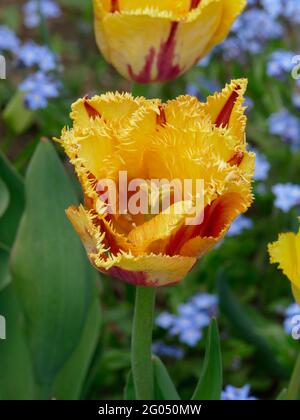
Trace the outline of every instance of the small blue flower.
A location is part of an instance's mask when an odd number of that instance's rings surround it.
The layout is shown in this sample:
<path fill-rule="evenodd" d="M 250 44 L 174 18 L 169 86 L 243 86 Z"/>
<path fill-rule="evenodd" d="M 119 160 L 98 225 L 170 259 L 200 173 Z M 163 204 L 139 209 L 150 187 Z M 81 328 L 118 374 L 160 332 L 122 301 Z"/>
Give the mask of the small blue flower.
<path fill-rule="evenodd" d="M 0 25 L 0 51 L 8 51 L 15 54 L 17 53 L 20 46 L 20 41 L 19 39 L 14 32 L 10 30 L 7 26 Z"/>
<path fill-rule="evenodd" d="M 187 302 L 178 306 L 178 315 L 173 315 L 167 312 L 161 313 L 156 319 L 156 324 L 167 331 L 172 336 L 178 336 L 179 341 L 192 347 L 196 345 L 203 335 L 202 330 L 209 325 L 212 317 L 217 315 L 217 310 L 218 300 L 216 296 L 205 293 L 198 293 L 190 298 Z"/>
<path fill-rule="evenodd" d="M 56 69 L 57 65 L 57 58 L 55 54 L 47 47 L 38 45 L 32 41 L 28 41 L 19 49 L 18 53 L 18 57 L 21 62 L 24 66 L 29 67 L 37 66 L 41 71 L 48 72 Z"/>
<path fill-rule="evenodd" d="M 227 233 L 227 236 L 231 237 L 236 236 L 240 234 L 245 230 L 251 229 L 253 226 L 253 221 L 247 217 L 243 215 L 240 215 L 231 225 Z"/>
<path fill-rule="evenodd" d="M 177 318 L 176 316 L 173 324 L 169 331 L 169 333 L 173 336 L 179 335 L 188 329 L 194 329 L 195 327 L 195 323 L 193 319 L 194 318 L 189 318 L 181 316 L 178 316 Z"/>
<path fill-rule="evenodd" d="M 263 181 L 267 179 L 271 166 L 270 164 L 264 155 L 260 154 L 258 151 L 253 149 L 253 150 L 256 155 L 255 167 L 254 178 L 255 181 Z"/>
<path fill-rule="evenodd" d="M 184 356 L 184 351 L 182 348 L 175 346 L 170 346 L 165 344 L 161 342 L 154 342 L 152 346 L 152 352 L 158 356 L 165 356 L 177 359 L 177 360 L 181 360 Z"/>
<path fill-rule="evenodd" d="M 174 322 L 175 316 L 167 312 L 163 312 L 157 317 L 155 322 L 157 326 L 158 326 L 164 329 L 168 329 L 172 326 Z"/>
<path fill-rule="evenodd" d="M 286 309 L 285 314 L 285 318 L 283 324 L 284 330 L 285 330 L 287 334 L 292 335 L 292 334 L 295 329 L 295 328 L 299 328 L 299 337 L 300 335 L 300 307 L 297 303 L 293 303 Z"/>
<path fill-rule="evenodd" d="M 50 76 L 45 74 L 41 72 L 38 72 L 32 75 L 31 75 L 24 80 L 19 86 L 20 91 L 24 93 L 24 100 L 27 107 L 32 110 L 42 109 L 47 107 L 48 103 L 48 99 L 58 97 L 61 86 L 61 83 Z"/>
<path fill-rule="evenodd" d="M 30 0 L 26 2 L 23 8 L 24 16 L 24 22 L 26 27 L 31 28 L 37 27 L 40 23 L 42 15 L 45 18 L 51 19 L 60 17 L 61 13 L 61 10 L 59 6 L 55 1 L 51 0 Z"/>
<path fill-rule="evenodd" d="M 282 12 L 285 18 L 286 18 L 292 23 L 296 24 L 300 24 L 300 4 L 299 0 L 285 0 L 284 3 L 283 12 Z"/>
<path fill-rule="evenodd" d="M 283 50 L 278 50 L 271 54 L 267 66 L 267 74 L 272 77 L 274 77 L 278 79 L 282 79 L 286 77 L 286 76 L 290 74 L 294 66 L 293 59 L 296 53 L 292 52 Z"/>
<path fill-rule="evenodd" d="M 195 96 L 197 97 L 199 93 L 198 87 L 195 84 L 189 83 L 186 88 L 186 94 L 191 96 Z"/>
<path fill-rule="evenodd" d="M 225 59 L 241 59 L 246 53 L 255 54 L 260 53 L 268 40 L 280 38 L 284 34 L 284 29 L 280 22 L 276 20 L 266 11 L 255 7 L 247 10 L 237 19 L 232 28 L 232 32 L 222 45 L 223 54 Z"/>
<path fill-rule="evenodd" d="M 275 201 L 274 203 L 275 207 L 283 211 L 284 212 L 288 212 L 292 208 L 300 205 L 300 186 L 289 183 L 285 184 L 277 184 L 273 186 L 272 191 L 275 196 Z"/>
<path fill-rule="evenodd" d="M 256 398 L 250 396 L 250 386 L 246 385 L 241 388 L 237 388 L 230 385 L 228 385 L 222 393 L 221 398 L 223 400 L 234 400 L 238 401 L 247 400 L 256 400 Z"/>
<path fill-rule="evenodd" d="M 300 305 L 293 303 L 286 309 L 285 314 L 288 317 L 292 317 L 298 315 L 300 315 Z"/>
<path fill-rule="evenodd" d="M 184 343 L 191 347 L 195 347 L 202 338 L 202 331 L 198 329 L 194 328 L 187 328 L 180 332 L 179 338 L 180 342 Z"/>
<path fill-rule="evenodd" d="M 214 314 L 218 305 L 218 300 L 217 296 L 206 293 L 197 293 L 191 300 L 196 307 L 198 309 L 202 311 L 206 311 L 210 313 L 213 312 Z"/>
<path fill-rule="evenodd" d="M 299 148 L 300 142 L 300 120 L 286 109 L 283 109 L 275 113 L 270 116 L 268 121 L 270 134 L 277 135 L 281 137 L 286 143 L 290 144 L 293 149 Z"/>
<path fill-rule="evenodd" d="M 178 313 L 182 316 L 192 317 L 193 316 L 197 313 L 197 309 L 193 304 L 187 303 L 185 304 L 180 304 L 178 307 Z"/>
<path fill-rule="evenodd" d="M 194 323 L 196 327 L 201 329 L 208 326 L 209 325 L 211 320 L 211 316 L 203 312 L 204 313 L 198 312 L 194 317 Z"/>
<path fill-rule="evenodd" d="M 300 107 L 300 92 L 295 92 L 292 97 L 292 102 L 295 107 L 299 109 Z"/>
<path fill-rule="evenodd" d="M 272 18 L 277 18 L 281 16 L 284 10 L 284 6 L 283 5 L 282 0 L 260 0 L 261 3 L 264 8 L 269 14 Z"/>

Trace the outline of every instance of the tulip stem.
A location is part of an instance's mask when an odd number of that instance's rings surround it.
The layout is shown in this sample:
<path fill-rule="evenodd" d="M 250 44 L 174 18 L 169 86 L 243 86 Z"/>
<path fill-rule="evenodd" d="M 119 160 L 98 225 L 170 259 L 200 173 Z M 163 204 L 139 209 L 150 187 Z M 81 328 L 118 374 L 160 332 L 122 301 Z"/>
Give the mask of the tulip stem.
<path fill-rule="evenodd" d="M 137 400 L 152 400 L 154 397 L 154 387 L 152 359 L 152 338 L 155 298 L 156 287 L 144 287 L 138 286 L 136 289 L 136 296 L 134 316 L 132 332 L 132 371 L 135 389 L 136 397 Z"/>

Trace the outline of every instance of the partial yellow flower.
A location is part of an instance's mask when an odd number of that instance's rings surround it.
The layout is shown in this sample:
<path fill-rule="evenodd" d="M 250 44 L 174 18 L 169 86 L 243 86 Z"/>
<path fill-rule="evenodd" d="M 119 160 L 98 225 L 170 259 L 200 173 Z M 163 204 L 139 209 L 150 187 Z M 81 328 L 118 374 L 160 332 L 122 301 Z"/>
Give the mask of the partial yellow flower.
<path fill-rule="evenodd" d="M 296 300 L 300 305 L 300 228 L 297 234 L 292 232 L 280 234 L 277 242 L 270 244 L 268 248 L 269 249 L 270 259 L 271 263 L 278 263 L 279 267 L 288 278 L 292 284 L 292 289 Z"/>
<path fill-rule="evenodd" d="M 67 210 L 67 214 L 84 244 L 91 262 L 100 271 L 130 283 L 151 286 L 158 286 L 177 283 L 191 270 L 199 258 L 208 252 L 223 238 L 234 219 L 241 213 L 246 211 L 252 202 L 252 183 L 255 155 L 247 151 L 245 139 L 246 120 L 243 104 L 247 82 L 243 79 L 234 81 L 220 93 L 208 98 L 207 103 L 200 103 L 195 97 L 183 96 L 165 103 L 159 101 L 133 97 L 129 94 L 112 93 L 78 100 L 72 107 L 73 128 L 63 130 L 60 141 L 75 168 L 85 194 L 85 204 L 78 208 L 72 207 Z M 134 213 L 109 212 L 108 200 L 113 194 L 112 188 L 108 188 L 108 199 L 99 198 L 99 189 L 106 179 L 119 186 L 118 197 L 122 198 L 119 175 L 126 172 L 129 182 L 138 179 L 146 180 L 146 186 L 153 180 L 202 180 L 204 184 L 204 204 L 196 215 L 201 223 L 190 225 L 186 224 L 187 216 L 196 199 L 196 194 L 180 199 L 173 196 L 168 208 L 153 215 L 150 211 Z M 164 190 L 160 191 L 151 201 L 164 200 Z"/>
<path fill-rule="evenodd" d="M 202 58 L 207 55 L 214 46 L 225 39 L 234 21 L 244 8 L 247 0 L 93 0 L 95 13 L 95 30 L 97 43 L 106 60 L 114 66 L 124 77 L 139 83 L 162 82 L 173 79 L 185 72 Z"/>

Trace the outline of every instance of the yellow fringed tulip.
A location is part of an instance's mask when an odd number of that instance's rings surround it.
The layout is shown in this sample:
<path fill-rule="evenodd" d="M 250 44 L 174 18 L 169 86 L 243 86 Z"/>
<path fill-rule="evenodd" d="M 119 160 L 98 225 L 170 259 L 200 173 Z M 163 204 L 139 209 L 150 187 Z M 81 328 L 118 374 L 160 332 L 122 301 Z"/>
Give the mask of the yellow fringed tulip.
<path fill-rule="evenodd" d="M 288 278 L 292 285 L 292 289 L 296 300 L 299 305 L 300 303 L 300 228 L 297 234 L 292 232 L 280 234 L 277 242 L 269 244 L 268 250 L 269 248 L 270 259 L 271 263 L 278 263 L 279 267 Z"/>
<path fill-rule="evenodd" d="M 195 97 L 181 96 L 164 104 L 157 100 L 147 100 L 143 98 L 134 98 L 129 94 L 112 93 L 78 100 L 72 107 L 73 128 L 63 130 L 60 141 L 75 168 L 85 194 L 85 205 L 78 208 L 72 207 L 67 210 L 67 214 L 85 246 L 91 262 L 99 270 L 130 283 L 151 286 L 158 286 L 177 283 L 192 269 L 198 259 L 215 246 L 224 236 L 233 220 L 241 213 L 246 211 L 252 202 L 252 183 L 255 155 L 246 150 L 245 133 L 246 120 L 243 104 L 247 80 L 235 80 L 221 92 L 208 98 L 207 103 L 200 103 Z M 110 212 L 104 199 L 99 200 L 99 190 L 105 178 L 120 186 L 119 175 L 126 172 L 129 181 L 139 179 L 150 180 L 155 179 L 204 180 L 204 200 L 198 224 L 186 225 L 187 207 L 196 200 L 193 195 L 183 202 L 188 206 L 181 207 L 182 203 L 174 197 L 167 210 L 154 214 Z M 161 190 L 158 200 L 162 200 L 163 194 Z M 120 188 L 119 199 L 124 194 Z M 114 192 L 110 188 L 108 198 Z"/>
<path fill-rule="evenodd" d="M 202 58 L 206 56 L 214 46 L 225 39 L 234 21 L 244 8 L 247 0 L 94 0 L 95 20 L 95 30 L 97 43 L 106 60 L 114 66 L 124 77 L 139 83 L 162 82 L 173 79 L 185 72 Z"/>

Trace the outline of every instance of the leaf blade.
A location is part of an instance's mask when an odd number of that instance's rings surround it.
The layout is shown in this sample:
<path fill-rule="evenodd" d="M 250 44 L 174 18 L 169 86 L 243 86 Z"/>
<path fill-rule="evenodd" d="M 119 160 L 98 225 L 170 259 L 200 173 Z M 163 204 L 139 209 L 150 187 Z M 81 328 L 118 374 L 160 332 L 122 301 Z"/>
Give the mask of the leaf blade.
<path fill-rule="evenodd" d="M 206 346 L 205 356 L 203 366 L 198 384 L 192 397 L 192 400 L 220 400 L 221 396 L 223 379 L 222 370 L 222 360 L 218 328 L 216 319 L 213 319 L 210 324 Z"/>

